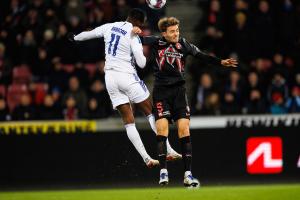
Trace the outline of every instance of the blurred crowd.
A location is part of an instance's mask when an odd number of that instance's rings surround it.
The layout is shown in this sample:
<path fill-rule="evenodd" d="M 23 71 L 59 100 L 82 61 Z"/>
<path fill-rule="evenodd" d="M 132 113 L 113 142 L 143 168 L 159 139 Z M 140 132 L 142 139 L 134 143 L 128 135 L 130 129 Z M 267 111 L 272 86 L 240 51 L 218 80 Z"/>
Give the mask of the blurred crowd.
<path fill-rule="evenodd" d="M 144 0 L 5 0 L 0 2 L 0 121 L 14 120 L 63 119 L 71 120 L 76 119 L 91 119 L 106 118 L 114 115 L 104 81 L 104 47 L 103 40 L 97 39 L 84 42 L 79 45 L 68 42 L 66 36 L 68 32 L 78 33 L 82 31 L 92 29 L 103 24 L 120 20 L 125 20 L 128 12 L 132 7 L 138 7 L 145 10 L 148 16 L 148 30 L 158 31 L 156 24 L 159 18 L 165 14 L 165 10 L 155 11 L 147 7 Z M 188 73 L 192 74 L 193 81 L 193 92 L 191 100 L 191 110 L 194 115 L 249 114 L 262 113 L 289 113 L 300 112 L 300 5 L 299 1 L 285 0 L 268 1 L 262 0 L 201 0 L 198 5 L 204 14 L 195 31 L 203 33 L 199 36 L 196 45 L 214 55 L 224 58 L 229 56 L 238 58 L 240 65 L 237 70 L 220 69 L 214 66 L 206 66 L 198 60 L 193 61 Z M 183 29 L 185 24 L 180 24 Z"/>
<path fill-rule="evenodd" d="M 216 67 L 206 67 L 199 61 L 194 61 L 190 69 L 194 82 L 194 91 L 192 101 L 192 110 L 194 114 L 210 115 L 231 114 L 249 114 L 270 113 L 274 114 L 293 113 L 300 113 L 300 1 L 284 0 L 269 1 L 265 0 L 202 0 L 198 3 L 204 14 L 196 29 L 202 33 L 197 44 L 200 48 L 212 54 L 222 58 L 231 57 L 237 58 L 240 64 L 238 69 L 232 70 L 221 69 Z"/>
<path fill-rule="evenodd" d="M 2 0 L 0 4 L 0 121 L 7 120 L 65 119 L 69 120 L 86 118 L 91 119 L 104 118 L 114 115 L 108 94 L 105 87 L 104 78 L 104 44 L 102 39 L 96 39 L 81 43 L 80 45 L 69 42 L 66 37 L 68 32 L 79 33 L 86 30 L 90 30 L 103 24 L 126 19 L 129 10 L 133 7 L 137 7 L 146 11 L 148 16 L 147 27 L 152 30 L 157 30 L 157 21 L 164 14 L 164 10 L 154 11 L 148 7 L 144 0 Z"/>

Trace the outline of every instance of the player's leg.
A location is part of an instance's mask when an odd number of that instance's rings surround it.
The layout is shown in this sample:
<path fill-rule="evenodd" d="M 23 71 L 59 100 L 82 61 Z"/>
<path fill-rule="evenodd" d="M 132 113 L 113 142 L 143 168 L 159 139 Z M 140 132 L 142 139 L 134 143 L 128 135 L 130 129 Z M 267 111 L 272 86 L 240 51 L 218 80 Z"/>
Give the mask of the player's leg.
<path fill-rule="evenodd" d="M 167 154 L 167 148 L 166 143 L 169 131 L 169 123 L 168 119 L 164 118 L 163 118 L 156 120 L 157 134 L 157 143 L 158 159 L 160 163 L 160 177 L 159 184 L 164 185 L 168 184 L 169 180 L 168 175 L 166 158 Z"/>
<path fill-rule="evenodd" d="M 192 145 L 191 141 L 190 132 L 189 126 L 190 120 L 185 118 L 181 118 L 176 121 L 176 124 L 178 128 L 178 134 L 181 146 L 183 159 L 184 169 L 185 173 L 184 174 L 184 185 L 188 187 L 199 187 L 199 181 L 195 178 L 192 175 L 191 169 L 192 165 Z"/>
<path fill-rule="evenodd" d="M 136 103 L 137 107 L 142 111 L 147 118 L 150 125 L 155 134 L 157 135 L 157 130 L 155 124 L 155 118 L 153 114 L 152 115 L 152 110 L 153 108 L 150 100 L 149 97 L 147 99 L 139 103 Z M 182 158 L 181 154 L 177 153 L 171 146 L 168 139 L 166 140 L 167 150 L 167 160 L 169 161 L 173 161 L 177 160 L 182 159 Z"/>
<path fill-rule="evenodd" d="M 113 108 L 118 110 L 123 120 L 127 135 L 129 139 L 143 159 L 147 166 L 151 167 L 160 163 L 156 160 L 153 160 L 148 154 L 145 149 L 135 125 L 133 113 L 131 107 L 129 103 L 129 99 L 127 95 L 119 89 L 119 85 L 126 85 L 126 83 L 120 83 L 120 81 L 115 80 L 115 77 L 126 76 L 127 74 L 120 73 L 118 72 L 108 71 L 105 75 L 106 88 L 107 88 L 109 95 L 113 105 Z M 123 77 L 119 80 L 127 80 L 127 77 Z"/>
<path fill-rule="evenodd" d="M 199 186 L 199 182 L 197 179 L 193 178 L 191 171 L 192 161 L 192 146 L 190 134 L 190 110 L 188 104 L 186 93 L 186 91 L 184 87 L 179 87 L 177 90 L 173 103 L 172 108 L 173 106 L 173 118 L 176 123 L 178 129 L 178 133 L 179 139 L 181 146 L 184 168 L 185 173 L 184 174 L 184 185 L 186 186 L 197 187 Z"/>
<path fill-rule="evenodd" d="M 127 104 L 124 104 L 117 106 L 117 110 L 118 110 L 121 116 L 124 123 L 128 138 L 142 157 L 144 161 L 148 167 L 152 167 L 159 164 L 158 161 L 151 158 L 146 151 L 139 134 L 137 130 L 135 125 L 133 113 L 131 107 L 129 103 L 125 103 Z"/>

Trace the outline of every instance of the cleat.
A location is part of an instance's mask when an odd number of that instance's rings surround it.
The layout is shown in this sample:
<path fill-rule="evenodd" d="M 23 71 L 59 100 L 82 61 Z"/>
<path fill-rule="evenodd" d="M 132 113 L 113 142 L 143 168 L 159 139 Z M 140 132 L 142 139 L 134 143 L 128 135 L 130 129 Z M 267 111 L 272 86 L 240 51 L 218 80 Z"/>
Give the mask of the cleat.
<path fill-rule="evenodd" d="M 183 182 L 185 187 L 190 188 L 198 188 L 200 185 L 199 181 L 195 178 L 192 176 L 191 172 L 187 171 L 186 173 L 185 171 L 184 180 Z"/>
<path fill-rule="evenodd" d="M 159 184 L 163 186 L 163 185 L 167 185 L 169 183 L 168 172 L 166 169 L 161 169 L 160 173 L 160 177 Z"/>
<path fill-rule="evenodd" d="M 159 161 L 151 158 L 147 158 L 145 161 L 145 163 L 148 168 L 152 168 L 159 165 Z"/>
<path fill-rule="evenodd" d="M 173 161 L 182 160 L 182 155 L 176 152 L 177 151 L 173 151 L 169 153 L 168 153 L 166 157 L 166 160 L 169 161 Z"/>

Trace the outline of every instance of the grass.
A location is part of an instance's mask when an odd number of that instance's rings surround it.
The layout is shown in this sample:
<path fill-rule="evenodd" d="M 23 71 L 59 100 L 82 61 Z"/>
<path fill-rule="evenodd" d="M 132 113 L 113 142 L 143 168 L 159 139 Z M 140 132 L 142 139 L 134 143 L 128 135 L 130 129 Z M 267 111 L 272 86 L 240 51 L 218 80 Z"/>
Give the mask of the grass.
<path fill-rule="evenodd" d="M 188 189 L 176 187 L 154 188 L 124 189 L 120 189 L 78 190 L 38 191 L 30 191 L 0 192 L 0 200 L 187 200 L 260 200 L 300 200 L 300 184 L 283 184 L 281 185 L 264 185 L 242 186 L 209 186 L 196 189 Z"/>

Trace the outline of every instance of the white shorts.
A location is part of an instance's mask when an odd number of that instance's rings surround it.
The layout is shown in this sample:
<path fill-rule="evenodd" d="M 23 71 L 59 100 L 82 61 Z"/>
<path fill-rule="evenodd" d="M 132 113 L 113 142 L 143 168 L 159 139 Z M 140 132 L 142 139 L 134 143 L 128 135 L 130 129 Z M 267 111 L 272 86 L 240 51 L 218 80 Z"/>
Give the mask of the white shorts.
<path fill-rule="evenodd" d="M 150 95 L 150 94 L 146 86 L 143 81 L 139 78 L 137 74 L 133 74 L 115 71 L 110 70 L 106 70 L 105 74 L 105 78 L 106 86 L 108 92 L 113 105 L 114 110 L 117 106 L 131 102 L 135 103 L 139 103 L 147 99 Z"/>

